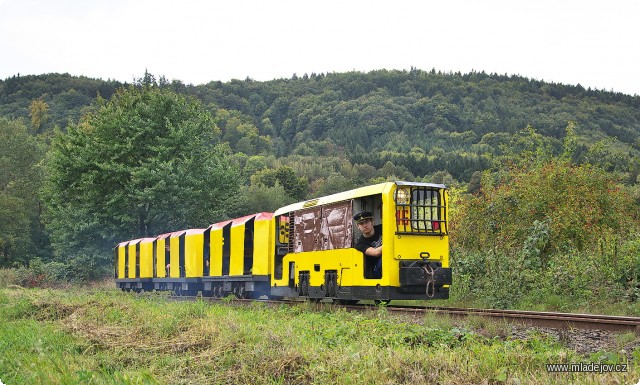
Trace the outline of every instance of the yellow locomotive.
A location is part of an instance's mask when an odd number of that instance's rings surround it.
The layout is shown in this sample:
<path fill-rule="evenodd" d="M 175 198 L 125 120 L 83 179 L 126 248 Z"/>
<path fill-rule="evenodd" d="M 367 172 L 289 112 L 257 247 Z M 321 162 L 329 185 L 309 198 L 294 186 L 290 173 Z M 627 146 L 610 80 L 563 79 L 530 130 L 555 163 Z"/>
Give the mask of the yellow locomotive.
<path fill-rule="evenodd" d="M 214 224 L 204 229 L 187 229 L 151 238 L 141 238 L 120 243 L 114 248 L 116 286 L 124 290 L 170 290 L 179 295 L 225 296 L 233 294 L 240 298 L 255 298 L 266 296 L 271 298 L 300 297 L 315 300 L 329 299 L 347 303 L 362 300 L 386 301 L 402 299 L 447 299 L 452 277 L 449 265 L 448 220 L 448 194 L 444 185 L 438 184 L 396 181 L 367 186 L 283 207 L 272 213 L 259 213 Z M 357 243 L 378 232 L 378 252 L 373 257 L 356 248 Z M 371 220 L 375 231 L 361 230 L 355 219 Z"/>

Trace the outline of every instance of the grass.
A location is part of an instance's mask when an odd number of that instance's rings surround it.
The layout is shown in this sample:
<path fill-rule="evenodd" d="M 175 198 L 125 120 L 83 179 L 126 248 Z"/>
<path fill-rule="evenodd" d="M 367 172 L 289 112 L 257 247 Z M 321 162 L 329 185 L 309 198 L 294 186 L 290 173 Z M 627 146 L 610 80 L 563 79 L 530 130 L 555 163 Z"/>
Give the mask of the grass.
<path fill-rule="evenodd" d="M 7 385 L 30 384 L 386 384 L 469 384 L 636 383 L 640 378 L 635 359 L 628 362 L 625 356 L 610 352 L 585 357 L 565 348 L 558 342 L 537 334 L 519 340 L 504 338 L 503 325 L 491 326 L 477 319 L 464 326 L 432 314 L 417 322 L 404 321 L 390 315 L 384 307 L 369 313 L 352 313 L 330 306 L 316 312 L 311 305 L 269 307 L 260 303 L 247 307 L 236 307 L 227 303 L 171 302 L 166 296 L 151 294 L 131 295 L 110 289 L 68 290 L 0 288 L 0 379 Z M 589 362 L 595 359 L 602 362 L 629 363 L 629 373 L 547 373 L 544 364 Z M 635 339 L 633 335 L 620 335 L 619 342 L 621 346 Z M 477 333 L 472 330 L 481 323 L 488 333 Z M 632 356 L 640 358 L 640 351 Z"/>

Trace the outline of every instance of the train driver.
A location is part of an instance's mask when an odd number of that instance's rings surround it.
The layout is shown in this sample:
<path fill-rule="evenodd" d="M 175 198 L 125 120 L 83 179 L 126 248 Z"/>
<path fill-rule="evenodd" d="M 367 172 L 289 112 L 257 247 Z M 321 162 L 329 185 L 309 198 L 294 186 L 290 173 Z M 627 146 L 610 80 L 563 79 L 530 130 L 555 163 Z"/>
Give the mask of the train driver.
<path fill-rule="evenodd" d="M 382 272 L 382 225 L 373 225 L 374 218 L 372 212 L 364 211 L 356 214 L 353 218 L 362 234 L 356 242 L 355 248 L 363 253 L 365 258 L 365 278 L 382 278 Z M 372 265 L 374 272 L 370 273 Z"/>

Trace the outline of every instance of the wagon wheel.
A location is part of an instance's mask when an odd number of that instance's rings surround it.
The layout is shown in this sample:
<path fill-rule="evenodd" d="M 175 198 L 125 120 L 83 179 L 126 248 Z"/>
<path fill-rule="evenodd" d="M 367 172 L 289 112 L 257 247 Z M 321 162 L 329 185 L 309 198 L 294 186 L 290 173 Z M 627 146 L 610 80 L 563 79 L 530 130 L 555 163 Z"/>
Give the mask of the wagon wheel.
<path fill-rule="evenodd" d="M 244 284 L 239 284 L 234 291 L 234 293 L 238 299 L 246 299 L 247 297 L 247 292 L 246 292 Z"/>

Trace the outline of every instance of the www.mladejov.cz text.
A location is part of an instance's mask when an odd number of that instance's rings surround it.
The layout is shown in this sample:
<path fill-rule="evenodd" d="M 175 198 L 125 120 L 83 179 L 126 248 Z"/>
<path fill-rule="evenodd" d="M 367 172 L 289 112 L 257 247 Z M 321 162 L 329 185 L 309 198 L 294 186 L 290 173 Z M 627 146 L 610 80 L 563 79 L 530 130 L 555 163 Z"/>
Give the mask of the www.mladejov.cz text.
<path fill-rule="evenodd" d="M 546 364 L 546 368 L 548 372 L 581 372 L 596 373 L 619 372 L 628 372 L 628 364 L 613 364 L 591 363 L 586 363 L 582 362 L 580 363 L 551 364 Z"/>

